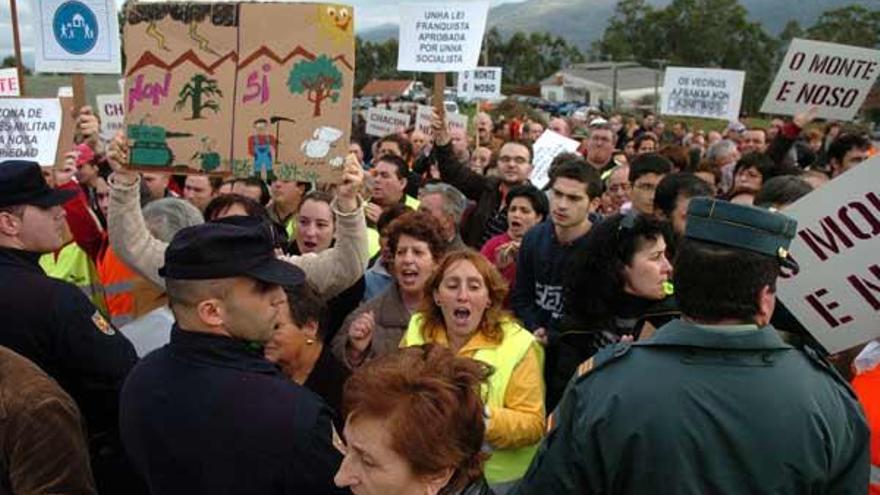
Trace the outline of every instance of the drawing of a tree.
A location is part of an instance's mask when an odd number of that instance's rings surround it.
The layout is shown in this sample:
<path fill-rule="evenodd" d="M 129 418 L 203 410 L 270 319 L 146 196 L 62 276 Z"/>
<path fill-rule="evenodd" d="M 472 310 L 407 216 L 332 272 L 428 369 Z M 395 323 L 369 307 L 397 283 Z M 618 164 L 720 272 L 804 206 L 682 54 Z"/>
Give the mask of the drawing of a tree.
<path fill-rule="evenodd" d="M 326 55 L 321 55 L 312 61 L 304 60 L 294 65 L 290 72 L 287 85 L 291 93 L 300 94 L 305 93 L 309 102 L 314 103 L 313 117 L 321 116 L 321 103 L 328 98 L 335 103 L 340 95 L 339 90 L 343 85 L 343 76 L 332 60 Z"/>
<path fill-rule="evenodd" d="M 216 113 L 219 111 L 219 104 L 210 98 L 216 96 L 223 96 L 221 91 L 217 86 L 217 81 L 214 79 L 208 79 L 204 74 L 196 74 L 190 80 L 181 90 L 178 95 L 178 99 L 174 106 L 174 111 L 179 111 L 183 109 L 189 100 L 191 112 L 190 120 L 200 119 L 204 118 L 202 114 L 203 109 L 209 109 Z"/>

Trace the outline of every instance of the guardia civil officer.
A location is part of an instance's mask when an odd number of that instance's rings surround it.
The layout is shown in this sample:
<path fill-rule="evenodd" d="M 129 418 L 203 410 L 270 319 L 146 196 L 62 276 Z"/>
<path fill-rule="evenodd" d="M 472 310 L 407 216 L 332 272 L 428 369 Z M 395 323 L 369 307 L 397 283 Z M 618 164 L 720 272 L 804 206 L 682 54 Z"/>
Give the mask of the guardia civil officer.
<path fill-rule="evenodd" d="M 37 163 L 22 161 L 0 162 L 0 343 L 31 360 L 57 381 L 76 402 L 86 422 L 92 465 L 99 489 L 136 493 L 125 475 L 124 457 L 118 442 L 118 401 L 122 381 L 137 360 L 135 350 L 129 341 L 110 324 L 80 289 L 69 283 L 46 276 L 38 262 L 41 255 L 59 250 L 66 216 L 62 207 L 75 193 L 49 188 Z"/>
<path fill-rule="evenodd" d="M 607 347 L 581 366 L 549 423 L 549 434 L 515 494 L 578 493 L 625 494 L 663 493 L 678 494 L 865 494 L 869 483 L 868 429 L 852 391 L 833 369 L 809 349 L 799 350 L 785 344 L 769 322 L 774 310 L 776 281 L 781 265 L 791 263 L 786 253 L 797 223 L 781 214 L 707 198 L 694 198 L 689 205 L 686 232 L 675 261 L 674 278 L 682 318 L 666 324 L 645 341 Z"/>
<path fill-rule="evenodd" d="M 306 282 L 302 269 L 275 257 L 271 224 L 255 217 L 232 217 L 180 230 L 165 251 L 165 265 L 159 271 L 165 279 L 169 305 L 175 317 L 169 344 L 146 356 L 132 371 L 124 386 L 121 400 L 120 421 L 123 442 L 138 472 L 145 478 L 151 493 L 164 495 L 309 494 L 337 493 L 332 479 L 343 458 L 333 443 L 332 413 L 318 396 L 285 377 L 275 365 L 264 358 L 262 347 L 289 310 L 283 286 L 294 286 Z"/>

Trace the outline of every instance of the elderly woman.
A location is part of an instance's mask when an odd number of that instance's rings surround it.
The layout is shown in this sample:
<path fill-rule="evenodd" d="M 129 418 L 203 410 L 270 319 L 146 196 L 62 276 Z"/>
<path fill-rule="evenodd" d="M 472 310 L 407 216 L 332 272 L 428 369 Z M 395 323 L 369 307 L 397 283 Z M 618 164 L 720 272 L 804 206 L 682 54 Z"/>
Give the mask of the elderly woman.
<path fill-rule="evenodd" d="M 548 407 L 557 403 L 577 366 L 605 345 L 627 338 L 645 337 L 667 320 L 677 314 L 670 294 L 672 267 L 666 256 L 665 225 L 650 217 L 631 213 L 624 215 L 618 214 L 593 227 L 588 241 L 576 255 L 564 287 L 564 305 L 566 313 L 563 320 L 563 329 L 558 338 L 558 358 L 554 369 L 548 371 Z"/>
<path fill-rule="evenodd" d="M 479 388 L 491 370 L 475 361 L 458 357 L 441 346 L 426 345 L 404 349 L 376 360 L 357 370 L 346 384 L 343 401 L 346 418 L 344 433 L 347 445 L 339 445 L 345 456 L 334 480 L 339 487 L 347 487 L 356 495 L 416 494 L 423 495 L 481 495 L 489 493 L 481 474 L 485 455 L 482 451 L 485 424 Z M 430 420 L 430 428 L 424 427 L 426 418 Z"/>
<path fill-rule="evenodd" d="M 494 369 L 484 390 L 487 447 L 492 451 L 485 469 L 486 478 L 496 493 L 505 493 L 526 471 L 536 451 L 544 430 L 543 350 L 533 336 L 501 308 L 507 293 L 507 286 L 497 269 L 478 253 L 469 249 L 451 252 L 440 264 L 430 282 L 424 288 L 425 295 L 422 310 L 412 318 L 400 347 L 433 343 L 446 345 L 458 355 L 484 362 Z"/>
<path fill-rule="evenodd" d="M 366 361 L 390 352 L 396 349 L 413 313 L 422 305 L 425 285 L 433 273 L 438 262 L 444 253 L 446 243 L 436 226 L 435 218 L 426 212 L 407 212 L 387 226 L 388 247 L 392 257 L 391 269 L 395 282 L 380 295 L 363 304 L 348 317 L 332 341 L 332 351 L 337 358 L 350 368 L 356 368 Z"/>

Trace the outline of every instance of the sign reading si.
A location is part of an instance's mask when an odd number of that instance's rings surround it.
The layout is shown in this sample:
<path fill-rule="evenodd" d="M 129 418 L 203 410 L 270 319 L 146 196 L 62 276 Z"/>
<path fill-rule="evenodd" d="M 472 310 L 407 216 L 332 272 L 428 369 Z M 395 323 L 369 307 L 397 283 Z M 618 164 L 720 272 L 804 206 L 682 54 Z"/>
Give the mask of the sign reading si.
<path fill-rule="evenodd" d="M 43 166 L 53 166 L 56 162 L 56 156 L 62 125 L 62 108 L 58 99 L 29 99 L 5 98 L 0 100 L 0 161 L 11 159 L 19 159 L 35 161 Z"/>
<path fill-rule="evenodd" d="M 409 114 L 376 108 L 370 108 L 367 113 L 366 120 L 367 120 L 366 131 L 368 135 L 379 137 L 383 137 L 387 135 L 409 127 L 411 119 Z"/>
<path fill-rule="evenodd" d="M 736 121 L 739 117 L 745 73 L 741 71 L 714 69 L 671 67 L 666 69 L 661 102 L 661 114 L 688 116 Z"/>
<path fill-rule="evenodd" d="M 788 207 L 783 213 L 798 220 L 798 232 L 791 245 L 791 255 L 799 262 L 799 272 L 784 274 L 778 281 L 777 296 L 828 352 L 835 353 L 855 346 L 880 336 L 880 212 L 880 157 L 875 157 L 842 175 Z"/>
<path fill-rule="evenodd" d="M 0 70 L 0 97 L 20 96 L 20 91 L 17 70 L 16 68 L 4 68 Z"/>
<path fill-rule="evenodd" d="M 40 72 L 83 73 L 119 73 L 121 69 L 120 42 L 115 0 L 35 0 L 39 13 L 35 30 L 38 39 L 35 62 L 36 70 Z"/>
<path fill-rule="evenodd" d="M 488 8 L 488 2 L 428 4 L 402 4 L 400 8 L 400 20 L 398 70 L 403 71 L 428 72 L 457 72 L 476 68 L 485 28 Z"/>
<path fill-rule="evenodd" d="M 502 68 L 498 67 L 481 67 L 471 71 L 464 71 L 459 74 L 457 91 L 459 97 L 473 99 L 498 99 L 501 95 L 502 73 Z"/>
<path fill-rule="evenodd" d="M 779 71 L 761 107 L 763 113 L 794 115 L 815 106 L 818 110 L 817 117 L 826 119 L 851 120 L 856 115 L 880 73 L 880 51 L 837 44 L 799 39 L 793 39 Z"/>

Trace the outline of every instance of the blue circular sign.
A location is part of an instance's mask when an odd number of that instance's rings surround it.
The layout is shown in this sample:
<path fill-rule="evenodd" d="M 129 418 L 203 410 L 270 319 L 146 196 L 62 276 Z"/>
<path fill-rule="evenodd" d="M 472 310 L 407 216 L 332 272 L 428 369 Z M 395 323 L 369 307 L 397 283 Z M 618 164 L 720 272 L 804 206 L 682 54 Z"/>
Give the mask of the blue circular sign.
<path fill-rule="evenodd" d="M 95 14 L 88 6 L 77 0 L 70 0 L 62 4 L 56 9 L 53 21 L 53 30 L 56 41 L 64 50 L 72 54 L 81 55 L 90 51 L 96 44 L 98 37 L 98 23 Z"/>

